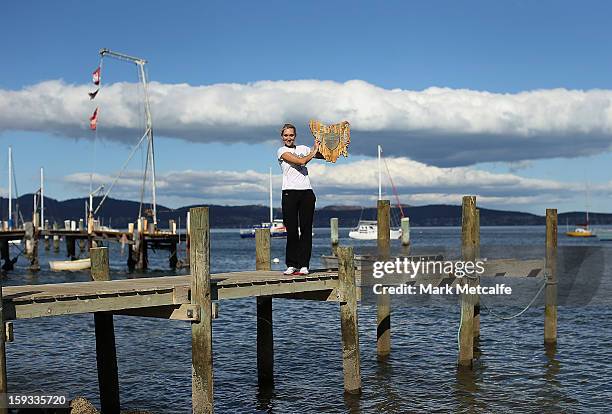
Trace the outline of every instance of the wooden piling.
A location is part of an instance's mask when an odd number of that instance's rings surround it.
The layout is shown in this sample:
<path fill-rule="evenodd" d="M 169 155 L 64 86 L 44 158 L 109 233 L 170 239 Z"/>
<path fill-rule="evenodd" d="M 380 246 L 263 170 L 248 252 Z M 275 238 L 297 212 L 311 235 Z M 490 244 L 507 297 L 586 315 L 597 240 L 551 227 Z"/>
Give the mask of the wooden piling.
<path fill-rule="evenodd" d="M 53 237 L 53 248 L 55 253 L 58 253 L 60 249 L 60 240 L 59 236 L 55 235 Z M 59 230 L 59 226 L 58 223 L 53 222 L 53 230 Z"/>
<path fill-rule="evenodd" d="M 10 257 L 9 239 L 2 239 L 0 242 L 0 259 L 4 261 L 2 265 L 2 271 L 10 271 L 14 269 L 14 264 Z"/>
<path fill-rule="evenodd" d="M 212 341 L 212 324 L 210 274 L 210 246 L 209 207 L 190 208 L 190 236 L 191 244 L 190 265 L 192 281 L 191 294 L 191 302 L 199 307 L 200 320 L 192 323 L 192 410 L 194 414 L 213 413 L 213 364 Z"/>
<path fill-rule="evenodd" d="M 102 413 L 119 414 L 120 410 L 120 402 L 118 373 L 113 316 L 111 313 L 103 312 L 95 312 L 94 316 L 96 343 L 96 353 L 101 409 Z M 91 269 L 91 276 L 94 281 L 110 281 L 108 248 L 104 247 L 90 249 Z"/>
<path fill-rule="evenodd" d="M 480 220 L 479 209 L 475 209 L 475 223 L 473 229 L 474 245 L 475 253 L 475 260 L 480 258 Z M 473 328 L 474 338 L 478 338 L 480 335 L 480 299 L 479 295 L 475 295 L 474 315 Z M 480 278 L 481 277 L 477 276 L 476 284 L 479 285 L 480 283 Z"/>
<path fill-rule="evenodd" d="M 4 311 L 2 290 L 2 286 L 0 282 L 0 328 L 2 332 L 0 332 L 0 414 L 8 414 L 7 401 L 7 395 L 8 389 L 6 356 L 5 341 L 5 330 Z"/>
<path fill-rule="evenodd" d="M 546 267 L 550 270 L 546 280 L 545 295 L 545 311 L 544 334 L 544 342 L 548 344 L 557 343 L 557 277 L 556 272 L 557 250 L 557 209 L 546 209 Z"/>
<path fill-rule="evenodd" d="M 459 346 L 458 365 L 472 367 L 473 359 L 474 329 L 474 310 L 476 295 L 465 293 L 461 295 L 461 316 L 459 340 Z M 474 261 L 476 252 L 475 228 L 476 224 L 476 196 L 464 196 L 462 203 L 462 259 L 465 261 Z M 459 282 L 470 287 L 476 286 L 477 281 L 466 276 Z"/>
<path fill-rule="evenodd" d="M 390 353 L 391 345 L 391 306 L 389 294 L 381 294 L 377 296 L 377 355 L 382 358 L 386 357 Z M 390 256 L 390 200 L 378 200 L 377 209 L 377 236 L 378 258 L 382 261 L 389 260 Z"/>
<path fill-rule="evenodd" d="M 272 297 L 258 296 L 257 299 L 257 358 L 258 380 L 259 385 L 269 385 L 273 383 L 273 370 L 274 362 L 273 339 L 273 328 Z M 256 270 L 271 270 L 270 229 L 266 228 L 264 229 L 256 229 L 255 237 L 256 251 Z"/>
<path fill-rule="evenodd" d="M 402 217 L 401 220 L 401 240 L 402 252 L 404 255 L 408 255 L 410 251 L 410 228 L 409 217 Z"/>
<path fill-rule="evenodd" d="M 339 278 L 338 287 L 340 299 L 341 332 L 342 336 L 344 387 L 345 393 L 356 394 L 361 394 L 360 358 L 357 307 L 357 292 L 353 259 L 353 247 L 339 247 L 337 252 L 339 264 L 338 271 Z"/>
<path fill-rule="evenodd" d="M 337 250 L 339 241 L 339 237 L 338 218 L 331 218 L 330 221 L 331 242 L 331 246 L 332 254 L 337 257 Z"/>
<path fill-rule="evenodd" d="M 65 240 L 67 252 L 67 257 L 68 257 L 72 260 L 76 259 L 76 245 L 75 238 L 73 237 L 65 236 Z"/>

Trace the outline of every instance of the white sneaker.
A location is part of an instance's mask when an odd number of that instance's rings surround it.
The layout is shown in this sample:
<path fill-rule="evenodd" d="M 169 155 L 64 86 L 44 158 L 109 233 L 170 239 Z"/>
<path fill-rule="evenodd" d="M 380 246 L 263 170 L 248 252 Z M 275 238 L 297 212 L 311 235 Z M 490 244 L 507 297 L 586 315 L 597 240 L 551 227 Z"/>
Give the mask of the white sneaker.
<path fill-rule="evenodd" d="M 294 267 L 289 267 L 282 273 L 285 275 L 293 275 L 293 274 L 296 270 L 296 268 Z"/>
<path fill-rule="evenodd" d="M 307 267 L 303 267 L 299 270 L 298 274 L 303 275 L 308 275 L 309 273 L 308 269 Z"/>

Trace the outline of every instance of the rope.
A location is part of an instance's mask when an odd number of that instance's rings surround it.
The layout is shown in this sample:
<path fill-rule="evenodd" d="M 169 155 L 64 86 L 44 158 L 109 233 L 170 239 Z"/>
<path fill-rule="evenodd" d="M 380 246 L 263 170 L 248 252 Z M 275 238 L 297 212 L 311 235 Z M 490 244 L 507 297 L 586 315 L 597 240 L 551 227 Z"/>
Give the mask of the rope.
<path fill-rule="evenodd" d="M 531 307 L 542 291 L 547 284 L 546 282 L 541 285 L 541 286 L 528 305 L 522 310 L 516 314 L 511 316 L 502 316 L 495 313 L 487 306 L 485 302 L 481 302 L 490 314 L 499 319 L 504 320 L 510 320 L 519 317 Z"/>
<path fill-rule="evenodd" d="M 121 176 L 123 172 L 132 158 L 138 148 L 139 148 L 145 137 L 147 137 L 148 129 L 133 149 L 128 158 L 123 165 L 119 173 L 115 178 L 113 182 L 101 201 L 96 209 L 93 213 L 95 215 L 101 207 L 109 194 L 113 187 Z"/>

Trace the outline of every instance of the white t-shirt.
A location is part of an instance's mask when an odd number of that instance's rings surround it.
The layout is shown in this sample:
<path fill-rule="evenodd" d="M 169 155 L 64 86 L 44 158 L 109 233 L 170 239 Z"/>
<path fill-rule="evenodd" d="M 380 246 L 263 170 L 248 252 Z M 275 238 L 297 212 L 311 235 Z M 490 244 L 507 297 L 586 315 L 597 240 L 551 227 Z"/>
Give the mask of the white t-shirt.
<path fill-rule="evenodd" d="M 307 156 L 310 152 L 310 147 L 303 145 L 299 145 L 294 148 L 291 148 L 284 146 L 278 149 L 277 154 L 278 161 L 283 173 L 283 177 L 282 190 L 303 190 L 312 189 L 308 174 L 308 168 L 304 165 L 296 165 L 287 162 L 281 158 L 282 154 L 289 152 L 297 156 Z"/>

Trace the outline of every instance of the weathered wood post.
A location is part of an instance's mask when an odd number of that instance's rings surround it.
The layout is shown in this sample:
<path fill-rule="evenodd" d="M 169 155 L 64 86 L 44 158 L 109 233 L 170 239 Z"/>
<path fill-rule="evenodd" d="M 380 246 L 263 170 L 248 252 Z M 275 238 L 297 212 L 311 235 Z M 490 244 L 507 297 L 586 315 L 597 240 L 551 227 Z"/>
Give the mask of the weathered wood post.
<path fill-rule="evenodd" d="M 199 207 L 190 209 L 191 250 L 190 265 L 192 281 L 191 292 L 191 302 L 199 307 L 200 320 L 192 323 L 192 413 L 212 413 L 214 408 L 213 391 L 213 364 L 212 341 L 212 320 L 210 274 L 210 244 L 209 207 Z"/>
<path fill-rule="evenodd" d="M 2 270 L 6 271 L 10 271 L 14 269 L 14 264 L 10 257 L 9 238 L 0 240 L 0 257 L 4 262 L 2 266 Z"/>
<path fill-rule="evenodd" d="M 340 300 L 341 332 L 342 336 L 344 389 L 346 393 L 355 394 L 361 394 L 360 358 L 357 307 L 357 290 L 355 278 L 355 272 L 353 260 L 353 247 L 339 247 L 337 252 L 339 264 L 338 273 L 339 278 L 338 285 L 338 292 Z"/>
<path fill-rule="evenodd" d="M 75 238 L 71 236 L 65 236 L 65 240 L 67 252 L 67 257 L 69 257 L 73 261 L 76 257 L 76 249 Z"/>
<path fill-rule="evenodd" d="M 546 209 L 546 267 L 550 270 L 546 280 L 545 295 L 545 311 L 544 334 L 544 343 L 557 343 L 557 276 L 556 272 L 557 250 L 557 209 Z"/>
<path fill-rule="evenodd" d="M 49 251 L 50 249 L 50 240 L 48 235 L 45 235 L 44 238 L 44 247 L 45 251 Z M 44 227 L 45 233 L 48 232 L 49 228 L 49 222 L 50 221 L 46 220 L 44 222 Z"/>
<path fill-rule="evenodd" d="M 410 226 L 409 217 L 402 217 L 401 220 L 401 229 L 402 233 L 401 236 L 402 254 L 408 255 L 410 251 Z"/>
<path fill-rule="evenodd" d="M 57 253 L 59 252 L 60 248 L 60 238 L 58 235 L 54 235 L 53 238 L 53 244 L 54 252 Z M 53 225 L 53 229 L 54 231 L 58 231 L 59 230 L 59 226 L 58 223 L 54 222 Z"/>
<path fill-rule="evenodd" d="M 4 311 L 3 303 L 2 286 L 0 282 L 0 330 L 1 328 L 0 337 L 0 414 L 8 414 L 7 401 L 7 395 L 8 389 L 6 356 L 5 341 L 5 323 L 3 309 Z"/>
<path fill-rule="evenodd" d="M 337 257 L 337 250 L 339 242 L 339 239 L 338 218 L 331 218 L 330 221 L 331 242 L 331 246 L 332 254 Z"/>
<path fill-rule="evenodd" d="M 381 294 L 377 296 L 377 353 L 378 357 L 383 358 L 389 355 L 391 347 L 391 306 L 389 294 Z M 378 260 L 383 261 L 389 260 L 390 256 L 390 200 L 378 200 L 377 209 L 377 236 Z"/>
<path fill-rule="evenodd" d="M 138 232 L 134 232 L 134 237 L 137 238 L 137 244 L 135 244 L 135 248 L 137 255 L 136 270 L 146 270 L 148 266 L 148 256 L 146 238 L 145 234 L 147 229 L 147 219 L 140 217 L 138 223 Z"/>
<path fill-rule="evenodd" d="M 108 312 L 95 312 L 94 316 L 96 343 L 96 354 L 99 386 L 101 409 L 102 413 L 119 414 L 120 410 L 120 403 L 118 373 L 114 328 L 113 315 Z M 109 269 L 109 259 L 108 248 L 104 247 L 90 248 L 91 272 L 91 276 L 94 281 L 111 281 Z"/>
<path fill-rule="evenodd" d="M 257 358 L 258 380 L 259 385 L 269 385 L 273 383 L 273 370 L 274 362 L 273 339 L 273 328 L 272 297 L 258 296 L 257 299 Z M 271 267 L 270 229 L 267 228 L 263 229 L 256 229 L 255 237 L 256 239 L 256 270 L 269 271 Z"/>
<path fill-rule="evenodd" d="M 475 209 L 475 223 L 473 229 L 474 245 L 475 253 L 475 260 L 480 258 L 480 218 L 479 209 Z M 473 328 L 474 337 L 476 338 L 480 337 L 480 299 L 479 295 L 475 295 L 474 318 L 474 330 Z M 480 279 L 479 275 L 476 282 L 478 286 L 480 283 Z"/>
<path fill-rule="evenodd" d="M 468 293 L 461 293 L 461 318 L 459 340 L 459 348 L 458 365 L 471 367 L 473 361 L 474 331 L 474 310 L 476 295 Z M 462 203 L 462 246 L 461 248 L 463 261 L 475 261 L 476 247 L 475 233 L 476 219 L 476 196 L 464 196 Z M 462 279 L 460 283 L 468 288 L 476 286 L 477 281 L 470 278 L 466 275 Z"/>

